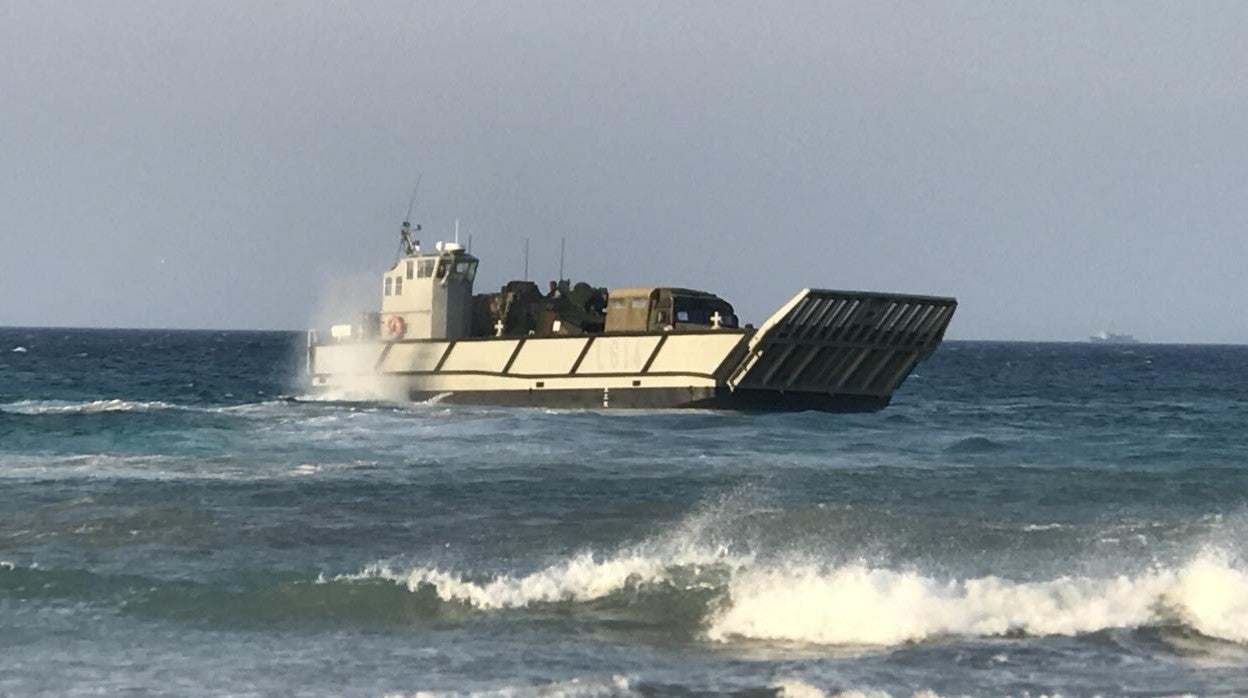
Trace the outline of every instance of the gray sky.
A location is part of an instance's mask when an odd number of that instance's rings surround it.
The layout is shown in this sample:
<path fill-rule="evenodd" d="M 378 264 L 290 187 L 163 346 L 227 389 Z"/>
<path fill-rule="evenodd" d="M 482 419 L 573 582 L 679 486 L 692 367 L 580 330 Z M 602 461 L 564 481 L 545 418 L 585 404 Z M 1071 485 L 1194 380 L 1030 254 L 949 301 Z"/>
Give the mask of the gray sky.
<path fill-rule="evenodd" d="M 376 275 L 390 264 L 416 172 L 424 173 L 415 215 L 426 242 L 449 235 L 457 216 L 483 262 L 478 291 L 521 275 L 523 238 L 531 238 L 531 274 L 541 282 L 556 275 L 559 239 L 566 236 L 568 275 L 603 285 L 685 285 L 720 292 L 756 323 L 803 285 L 955 295 L 961 301 L 950 338 L 1079 339 L 1106 326 L 1157 341 L 1248 341 L 1248 2 L 731 3 L 60 2 L 0 0 L 0 325 L 301 328 L 330 307 L 380 303 Z"/>

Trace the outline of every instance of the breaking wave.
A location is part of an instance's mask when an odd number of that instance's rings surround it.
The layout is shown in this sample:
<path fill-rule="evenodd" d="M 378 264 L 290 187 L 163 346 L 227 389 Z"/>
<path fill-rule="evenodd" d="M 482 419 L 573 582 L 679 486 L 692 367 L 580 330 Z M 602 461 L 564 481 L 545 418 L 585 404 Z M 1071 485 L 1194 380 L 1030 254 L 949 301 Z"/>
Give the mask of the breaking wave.
<path fill-rule="evenodd" d="M 991 575 L 966 578 L 934 576 L 921 570 L 875 566 L 865 561 L 835 561 L 803 552 L 768 554 L 757 545 L 739 545 L 735 528 L 758 503 L 744 490 L 703 507 L 666 534 L 605 555 L 584 551 L 528 572 L 474 574 L 428 565 L 378 562 L 333 581 L 386 581 L 425 598 L 475 611 L 536 610 L 551 604 L 638 608 L 657 598 L 672 622 L 690 623 L 689 634 L 714 642 L 756 641 L 839 646 L 889 646 L 954 637 L 1077 635 L 1118 628 L 1181 627 L 1215 639 L 1248 645 L 1248 566 L 1235 552 L 1240 546 L 1224 534 L 1174 562 L 1107 576 L 1072 575 L 1036 580 L 1016 580 Z"/>
<path fill-rule="evenodd" d="M 705 638 L 715 642 L 766 641 L 848 646 L 889 646 L 954 636 L 1075 635 L 1111 629 L 1182 625 L 1210 638 L 1248 644 L 1248 570 L 1217 551 L 1203 551 L 1182 566 L 1113 577 L 1063 577 L 1042 581 L 1013 581 L 992 576 L 967 579 L 941 579 L 916 572 L 877 568 L 859 562 L 832 567 L 814 562 L 760 564 L 722 549 L 684 552 L 674 556 L 654 556 L 638 551 L 604 558 L 585 553 L 528 574 L 506 574 L 478 579 L 453 571 L 421 566 L 403 572 L 380 562 L 339 580 L 388 580 L 413 592 L 434 593 L 439 600 L 482 610 L 533 608 L 543 604 L 595 602 L 625 592 L 690 594 Z"/>
<path fill-rule="evenodd" d="M 727 507 L 735 506 L 735 498 L 731 497 L 694 515 L 668 535 L 627 548 L 615 554 L 605 556 L 584 552 L 526 574 L 506 574 L 477 578 L 452 570 L 443 570 L 433 566 L 417 566 L 404 570 L 384 561 L 369 565 L 357 574 L 341 576 L 334 580 L 382 579 L 404 586 L 410 591 L 432 590 L 442 602 L 463 604 L 481 610 L 511 609 L 551 603 L 596 601 L 624 591 L 652 591 L 701 592 L 722 588 L 734 572 L 752 565 L 752 556 L 733 552 L 728 545 L 714 543 L 713 534 Z"/>
<path fill-rule="evenodd" d="M 825 690 L 800 680 L 784 680 L 774 687 L 775 694 L 780 698 L 830 698 L 834 696 L 838 698 L 895 698 L 886 691 L 869 689 Z M 932 690 L 919 690 L 912 693 L 899 694 L 899 698 L 904 695 L 913 698 L 943 698 Z"/>
<path fill-rule="evenodd" d="M 521 608 L 537 604 L 595 601 L 629 589 L 640 590 L 662 586 L 682 591 L 715 588 L 716 578 L 726 579 L 733 567 L 740 564 L 724 551 L 705 551 L 666 559 L 639 553 L 603 558 L 585 553 L 529 574 L 511 575 L 507 574 L 475 582 L 455 571 L 443 571 L 433 567 L 419 567 L 406 571 L 397 571 L 383 562 L 368 566 L 361 573 L 336 579 L 385 579 L 404 586 L 413 592 L 428 588 L 433 590 L 441 601 L 460 603 L 482 610 Z"/>
<path fill-rule="evenodd" d="M 915 572 L 875 569 L 860 563 L 831 568 L 813 564 L 751 569 L 733 577 L 726 591 L 730 602 L 711 619 L 706 635 L 714 640 L 750 639 L 836 645 L 893 645 L 947 636 L 1070 635 L 1113 629 L 1181 623 L 1206 636 L 1242 643 L 1248 642 L 1248 572 L 1217 552 L 1207 550 L 1177 569 L 1163 569 L 1109 578 L 1068 577 L 1036 582 L 1017 582 L 990 576 L 963 580 L 941 580 Z"/>

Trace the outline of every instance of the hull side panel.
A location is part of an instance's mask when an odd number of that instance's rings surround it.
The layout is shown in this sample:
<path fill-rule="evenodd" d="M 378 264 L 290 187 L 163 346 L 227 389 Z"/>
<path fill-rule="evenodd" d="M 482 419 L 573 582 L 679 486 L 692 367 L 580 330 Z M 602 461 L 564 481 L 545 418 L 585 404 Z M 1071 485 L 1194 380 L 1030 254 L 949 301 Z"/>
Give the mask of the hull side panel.
<path fill-rule="evenodd" d="M 752 412 L 782 412 L 815 411 L 842 413 L 878 412 L 889 404 L 889 399 L 875 396 L 798 393 L 775 393 L 767 391 L 731 390 L 721 387 L 687 387 L 679 388 L 555 389 L 551 390 L 492 390 L 455 392 L 411 391 L 407 397 L 414 402 L 435 402 L 441 404 L 484 405 L 578 409 L 701 409 Z"/>

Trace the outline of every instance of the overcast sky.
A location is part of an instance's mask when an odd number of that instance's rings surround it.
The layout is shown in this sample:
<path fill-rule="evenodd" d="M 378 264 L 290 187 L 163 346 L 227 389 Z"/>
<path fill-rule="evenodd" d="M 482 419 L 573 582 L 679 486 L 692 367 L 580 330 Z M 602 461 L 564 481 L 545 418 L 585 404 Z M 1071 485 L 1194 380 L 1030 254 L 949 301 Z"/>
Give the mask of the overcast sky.
<path fill-rule="evenodd" d="M 63 2 L 0 0 L 0 325 L 255 328 L 302 328 L 329 307 L 375 304 L 417 173 L 424 173 L 413 219 L 425 224 L 424 241 L 449 237 L 456 217 L 482 261 L 478 292 L 521 276 L 523 239 L 531 239 L 531 275 L 541 283 L 557 274 L 559 238 L 567 237 L 567 275 L 605 286 L 682 285 L 717 291 L 755 323 L 804 286 L 915 292 L 959 297 L 950 338 L 1078 340 L 1105 327 L 1155 341 L 1248 341 L 1248 2 L 597 3 Z"/>

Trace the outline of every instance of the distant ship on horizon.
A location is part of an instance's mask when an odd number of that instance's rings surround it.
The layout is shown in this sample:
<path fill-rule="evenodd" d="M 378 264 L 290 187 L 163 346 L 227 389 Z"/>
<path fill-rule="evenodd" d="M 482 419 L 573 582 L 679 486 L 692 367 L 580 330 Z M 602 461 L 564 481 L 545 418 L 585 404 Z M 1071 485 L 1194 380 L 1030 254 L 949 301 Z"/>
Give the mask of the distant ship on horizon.
<path fill-rule="evenodd" d="M 1141 342 L 1131 334 L 1123 334 L 1113 333 L 1106 330 L 1101 331 L 1089 337 L 1089 341 L 1094 343 L 1115 344 L 1137 344 Z"/>

